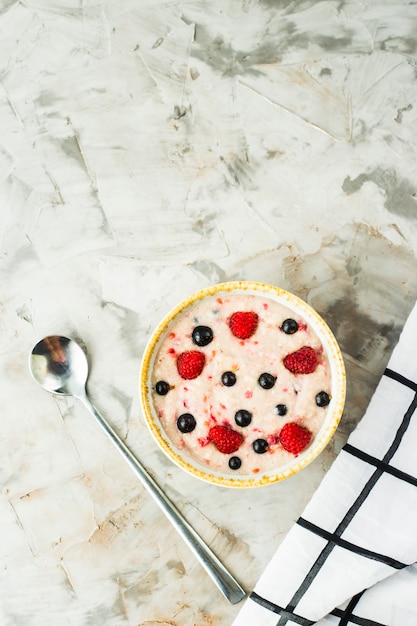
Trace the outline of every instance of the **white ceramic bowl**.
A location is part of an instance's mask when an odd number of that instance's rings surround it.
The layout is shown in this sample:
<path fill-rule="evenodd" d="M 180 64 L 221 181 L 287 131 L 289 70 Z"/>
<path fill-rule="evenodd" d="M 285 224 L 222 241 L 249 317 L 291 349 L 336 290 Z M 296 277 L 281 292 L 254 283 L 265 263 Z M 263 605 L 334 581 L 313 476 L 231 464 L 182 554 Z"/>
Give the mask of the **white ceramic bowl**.
<path fill-rule="evenodd" d="M 140 375 L 140 387 L 141 399 L 145 417 L 151 432 L 159 446 L 171 460 L 194 476 L 213 484 L 228 487 L 255 487 L 270 484 L 291 476 L 305 467 L 318 456 L 331 439 L 338 425 L 344 408 L 346 385 L 346 378 L 343 360 L 337 341 L 325 322 L 318 313 L 301 299 L 285 290 L 267 284 L 243 281 L 218 284 L 194 293 L 177 305 L 159 324 L 152 335 L 145 350 Z M 284 454 L 284 463 L 281 458 L 277 466 L 269 466 L 266 470 L 237 473 L 227 467 L 215 469 L 191 455 L 185 447 L 180 447 L 172 441 L 159 416 L 161 414 L 155 407 L 155 398 L 153 372 L 160 347 L 176 325 L 188 312 L 208 299 L 226 299 L 231 295 L 248 295 L 285 306 L 290 312 L 290 317 L 305 322 L 308 328 L 320 342 L 330 375 L 329 390 L 330 402 L 326 408 L 324 420 L 319 427 L 308 447 L 296 456 Z M 189 333 L 189 350 L 195 349 Z M 271 416 L 271 422 L 275 420 L 270 429 L 276 428 L 276 418 Z"/>

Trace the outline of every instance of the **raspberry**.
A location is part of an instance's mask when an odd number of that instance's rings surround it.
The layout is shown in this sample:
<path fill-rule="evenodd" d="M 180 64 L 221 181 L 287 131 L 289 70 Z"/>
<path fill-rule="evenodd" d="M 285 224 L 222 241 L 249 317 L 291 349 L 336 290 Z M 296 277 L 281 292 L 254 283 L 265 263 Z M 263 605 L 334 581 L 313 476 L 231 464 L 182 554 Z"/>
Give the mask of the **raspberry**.
<path fill-rule="evenodd" d="M 287 355 L 284 359 L 284 366 L 290 371 L 295 374 L 309 374 L 315 371 L 318 364 L 317 356 L 315 350 L 309 346 L 304 346 L 296 351 Z"/>
<path fill-rule="evenodd" d="M 312 433 L 306 428 L 294 422 L 288 422 L 282 428 L 279 435 L 279 440 L 284 449 L 292 454 L 297 455 L 308 446 L 312 438 Z"/>
<path fill-rule="evenodd" d="M 252 336 L 255 332 L 257 328 L 259 319 L 258 315 L 252 311 L 238 311 L 233 313 L 229 319 L 229 326 L 231 331 L 234 336 L 240 339 L 247 339 Z"/>
<path fill-rule="evenodd" d="M 237 451 L 243 440 L 242 435 L 236 431 L 226 426 L 216 425 L 209 430 L 209 438 L 221 453 L 227 454 L 231 454 Z"/>
<path fill-rule="evenodd" d="M 190 380 L 198 377 L 201 373 L 204 367 L 205 363 L 205 357 L 204 353 L 197 351 L 187 351 L 180 354 L 177 358 L 177 369 L 179 374 L 183 379 Z"/>

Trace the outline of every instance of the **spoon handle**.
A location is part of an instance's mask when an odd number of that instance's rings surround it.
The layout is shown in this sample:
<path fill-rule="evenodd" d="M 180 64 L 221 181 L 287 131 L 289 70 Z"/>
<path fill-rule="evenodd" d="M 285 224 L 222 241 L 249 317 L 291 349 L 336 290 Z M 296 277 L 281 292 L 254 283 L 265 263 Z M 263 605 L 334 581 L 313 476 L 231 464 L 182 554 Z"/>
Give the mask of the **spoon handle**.
<path fill-rule="evenodd" d="M 206 571 L 211 577 L 221 592 L 232 605 L 241 601 L 246 594 L 240 585 L 201 538 L 176 507 L 169 499 L 143 466 L 119 437 L 94 406 L 86 394 L 79 394 L 78 397 L 89 411 L 96 419 L 145 487 L 185 541 Z"/>

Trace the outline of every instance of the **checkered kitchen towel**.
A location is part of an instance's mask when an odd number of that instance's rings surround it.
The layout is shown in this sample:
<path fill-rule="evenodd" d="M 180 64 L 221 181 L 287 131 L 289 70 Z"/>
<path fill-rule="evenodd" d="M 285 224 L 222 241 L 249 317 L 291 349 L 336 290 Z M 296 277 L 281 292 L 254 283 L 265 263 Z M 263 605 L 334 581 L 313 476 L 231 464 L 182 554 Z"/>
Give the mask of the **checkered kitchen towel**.
<path fill-rule="evenodd" d="M 417 626 L 417 555 L 417 303 L 409 317 L 387 367 L 364 416 L 335 461 L 300 518 L 288 534 L 260 578 L 254 590 L 234 621 L 233 626 L 309 626 L 315 624 L 322 626 Z"/>

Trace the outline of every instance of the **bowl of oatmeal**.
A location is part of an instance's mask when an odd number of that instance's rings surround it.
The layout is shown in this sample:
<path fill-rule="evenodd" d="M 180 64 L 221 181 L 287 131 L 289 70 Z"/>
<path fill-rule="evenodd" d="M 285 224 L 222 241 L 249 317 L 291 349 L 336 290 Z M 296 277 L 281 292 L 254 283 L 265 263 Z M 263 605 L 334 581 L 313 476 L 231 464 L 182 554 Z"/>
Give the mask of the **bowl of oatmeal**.
<path fill-rule="evenodd" d="M 270 484 L 286 478 L 301 470 L 319 455 L 332 438 L 342 415 L 345 400 L 346 380 L 343 358 L 336 339 L 322 317 L 304 301 L 290 292 L 271 285 L 245 281 L 236 281 L 214 285 L 194 293 L 177 305 L 159 324 L 151 336 L 144 353 L 140 376 L 141 401 L 146 422 L 158 445 L 173 462 L 197 478 L 225 487 L 254 487 Z"/>

